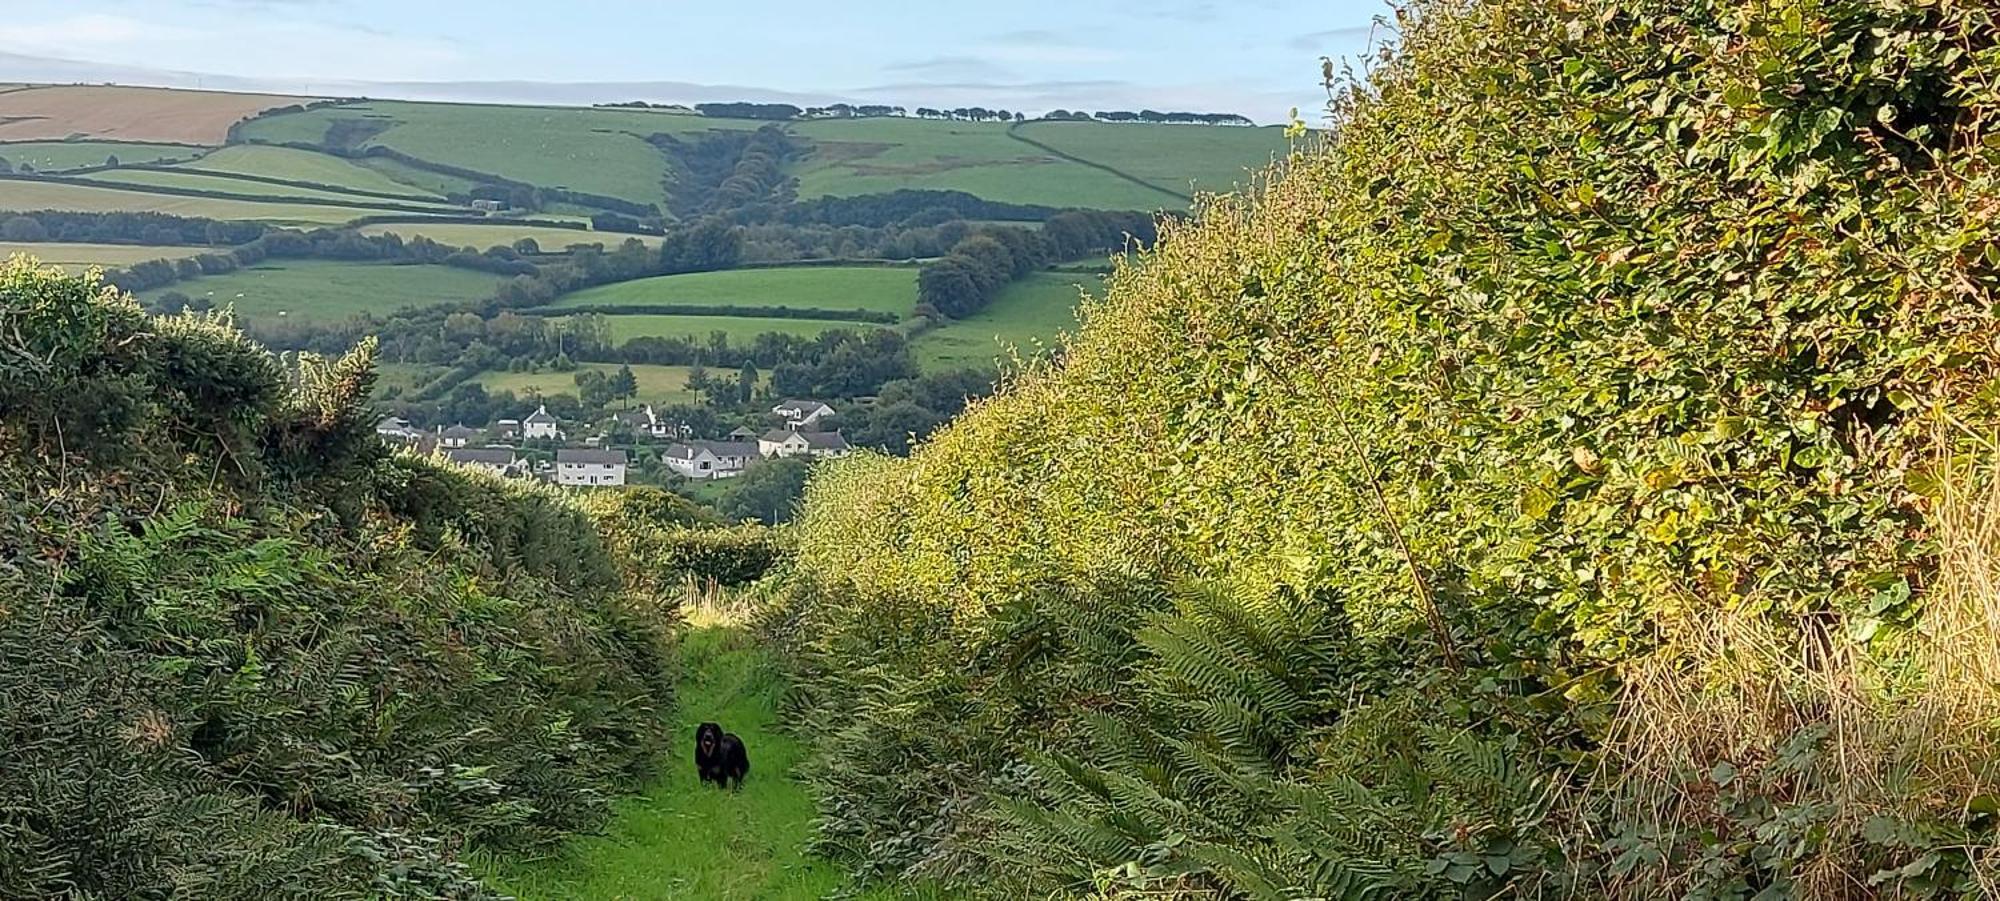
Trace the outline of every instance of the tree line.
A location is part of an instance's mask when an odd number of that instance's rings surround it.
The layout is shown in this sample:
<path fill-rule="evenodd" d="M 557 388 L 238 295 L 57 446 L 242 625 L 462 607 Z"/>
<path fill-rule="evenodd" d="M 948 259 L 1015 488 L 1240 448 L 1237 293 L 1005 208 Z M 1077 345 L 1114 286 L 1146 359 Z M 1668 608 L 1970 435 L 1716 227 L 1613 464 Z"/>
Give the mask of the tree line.
<path fill-rule="evenodd" d="M 1157 224 L 1151 214 L 1090 211 L 1070 211 L 1052 217 L 1036 231 L 1014 228 L 981 227 L 973 230 L 944 257 L 925 265 L 920 269 L 917 314 L 932 317 L 963 318 L 984 309 L 1010 283 L 1048 265 L 1121 250 L 1132 244 L 1149 245 L 1157 238 Z"/>
<path fill-rule="evenodd" d="M 1254 122 L 1245 116 L 1229 113 L 1163 112 L 1151 110 L 1129 111 L 1101 111 L 1093 113 L 1058 109 L 1045 114 L 1042 119 L 1050 121 L 1095 121 L 1113 123 L 1140 122 L 1162 124 L 1191 124 L 1225 126 L 1254 126 Z"/>

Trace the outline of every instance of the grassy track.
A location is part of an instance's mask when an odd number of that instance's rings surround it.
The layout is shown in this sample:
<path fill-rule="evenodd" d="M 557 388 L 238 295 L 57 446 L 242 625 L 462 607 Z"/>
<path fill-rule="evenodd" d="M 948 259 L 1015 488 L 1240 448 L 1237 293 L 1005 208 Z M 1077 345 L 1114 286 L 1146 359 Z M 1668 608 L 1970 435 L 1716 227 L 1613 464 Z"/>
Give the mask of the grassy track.
<path fill-rule="evenodd" d="M 987 199 L 1008 202 L 1106 209 L 1153 209 L 1182 204 L 1159 191 L 1071 161 L 1064 160 L 1008 137 L 1006 124 L 922 121 L 905 119 L 821 120 L 796 124 L 793 129 L 815 141 L 815 153 L 796 167 L 802 200 L 822 196 L 853 196 L 910 188 L 965 191 Z"/>
<path fill-rule="evenodd" d="M 1074 312 L 1080 297 L 1080 288 L 1096 292 L 1102 284 L 1098 276 L 1072 272 L 1041 272 L 1009 286 L 990 306 L 976 315 L 924 333 L 914 339 L 912 350 L 923 370 L 992 366 L 1014 348 L 1027 357 L 1038 352 L 1037 344 L 1050 342 L 1061 332 L 1074 331 L 1077 324 Z"/>
<path fill-rule="evenodd" d="M 712 719 L 743 738 L 751 756 L 752 772 L 740 792 L 726 792 L 700 783 L 685 753 L 668 762 L 664 773 L 644 795 L 623 802 L 605 835 L 575 840 L 558 859 L 494 868 L 488 879 L 499 889 L 523 899 L 696 899 L 725 901 L 817 901 L 842 888 L 848 880 L 838 867 L 803 852 L 815 807 L 803 787 L 788 777 L 801 752 L 796 741 L 776 729 L 776 706 L 784 686 L 767 653 L 741 628 L 698 612 L 680 648 L 686 675 L 678 693 L 673 731 L 691 743 L 695 724 Z M 869 899 L 897 897 L 882 890 L 860 896 Z"/>
<path fill-rule="evenodd" d="M 754 306 L 783 306 L 831 310 L 866 310 L 906 316 L 912 312 L 916 296 L 916 269 L 860 266 L 747 269 L 657 277 L 602 286 L 564 296 L 551 306 L 558 307 L 659 304 Z"/>
<path fill-rule="evenodd" d="M 375 170 L 331 155 L 284 147 L 249 145 L 238 145 L 220 149 L 180 167 L 185 169 L 256 176 L 320 184 L 368 192 L 410 195 L 427 195 L 440 199 L 438 192 L 403 183 Z"/>
<path fill-rule="evenodd" d="M 109 185 L 129 186 L 141 190 L 157 187 L 205 191 L 270 199 L 277 202 L 296 202 L 333 201 L 341 203 L 380 203 L 424 207 L 441 214 L 464 214 L 464 209 L 451 206 L 440 200 L 428 200 L 413 196 L 400 199 L 379 198 L 349 193 L 343 190 L 284 185 L 235 177 L 228 173 L 122 168 L 75 176 L 80 180 Z"/>
<path fill-rule="evenodd" d="M 383 314 L 407 307 L 449 302 L 470 302 L 488 297 L 501 280 L 501 276 L 441 266 L 384 264 L 307 260 L 272 261 L 231 273 L 188 280 L 140 294 L 143 299 L 152 299 L 173 290 L 194 298 L 208 297 L 217 307 L 233 304 L 239 317 L 246 322 L 273 321 L 282 317 L 336 323 L 361 312 Z"/>
<path fill-rule="evenodd" d="M 1014 127 L 1016 136 L 1056 151 L 1109 168 L 1162 189 L 1185 195 L 1198 191 L 1225 193 L 1246 184 L 1249 170 L 1260 170 L 1290 149 L 1281 127 L 1240 127 L 1070 122 L 1030 122 Z"/>
<path fill-rule="evenodd" d="M 108 157 L 116 156 L 121 164 L 148 164 L 190 159 L 204 152 L 202 148 L 185 145 L 86 141 L 0 143 L 0 157 L 18 168 L 25 164 L 43 173 L 105 165 Z"/>

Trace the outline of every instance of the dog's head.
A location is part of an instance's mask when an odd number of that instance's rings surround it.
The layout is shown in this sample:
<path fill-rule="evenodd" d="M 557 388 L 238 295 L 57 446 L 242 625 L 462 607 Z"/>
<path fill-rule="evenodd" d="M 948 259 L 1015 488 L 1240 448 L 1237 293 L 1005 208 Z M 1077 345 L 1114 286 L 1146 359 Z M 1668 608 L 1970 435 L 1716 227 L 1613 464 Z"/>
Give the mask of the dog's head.
<path fill-rule="evenodd" d="M 711 722 L 707 722 L 699 725 L 696 732 L 697 752 L 704 756 L 713 755 L 719 747 L 723 732 L 719 724 Z"/>

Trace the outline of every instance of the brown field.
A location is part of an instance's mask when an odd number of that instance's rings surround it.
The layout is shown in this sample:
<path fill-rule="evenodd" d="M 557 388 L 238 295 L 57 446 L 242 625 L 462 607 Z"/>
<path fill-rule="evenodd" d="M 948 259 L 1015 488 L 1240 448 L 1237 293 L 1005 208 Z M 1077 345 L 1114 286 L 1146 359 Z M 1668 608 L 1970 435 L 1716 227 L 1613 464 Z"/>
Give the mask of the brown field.
<path fill-rule="evenodd" d="M 131 141 L 216 145 L 224 143 L 230 125 L 270 108 L 303 101 L 299 98 L 274 95 L 223 93 L 108 86 L 49 86 L 0 92 L 0 140 L 62 140 L 74 137 Z"/>

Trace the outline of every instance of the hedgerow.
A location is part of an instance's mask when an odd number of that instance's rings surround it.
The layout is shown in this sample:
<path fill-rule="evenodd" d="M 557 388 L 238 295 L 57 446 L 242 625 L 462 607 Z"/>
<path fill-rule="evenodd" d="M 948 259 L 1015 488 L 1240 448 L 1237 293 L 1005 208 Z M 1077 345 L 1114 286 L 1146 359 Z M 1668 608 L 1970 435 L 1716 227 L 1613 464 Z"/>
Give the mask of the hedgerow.
<path fill-rule="evenodd" d="M 925 873 L 998 897 L 1136 889 L 1217 897 L 1759 896 L 1972 896 L 1993 868 L 1992 795 L 1902 749 L 1892 809 L 1845 810 L 1824 773 L 1847 752 L 1828 704 L 1807 700 L 1754 735 L 1704 743 L 1673 766 L 1622 756 L 1674 721 L 1618 722 L 1676 707 L 1632 692 L 1629 673 L 1692 668 L 1673 626 L 1730 612 L 1772 630 L 1803 672 L 1829 678 L 1853 654 L 1892 660 L 1921 629 L 1939 572 L 1930 514 L 1943 454 L 1980 445 L 1995 429 L 1995 216 L 2000 29 L 1983 3 L 1853 0 L 1755 5 L 1643 0 L 1423 0 L 1398 12 L 1397 39 L 1360 83 L 1337 85 L 1331 141 L 1299 151 L 1250 197 L 1208 198 L 1195 224 L 1165 223 L 1158 248 L 1121 267 L 1058 363 L 1030 370 L 902 462 L 864 456 L 818 473 L 795 529 L 799 554 L 784 616 L 828 848 L 877 873 Z M 1657 771 L 1680 806 L 1629 803 L 1624 773 Z M 1873 676 L 1890 710 L 1901 674 Z M 1990 737 L 1991 721 L 1964 720 L 1962 738 Z"/>
<path fill-rule="evenodd" d="M 386 450 L 371 432 L 372 343 L 339 360 L 273 357 L 216 316 L 147 317 L 128 299 L 88 281 L 16 261 L 0 272 L 0 897 L 480 897 L 489 894 L 457 860 L 466 847 L 534 848 L 602 822 L 614 793 L 646 775 L 664 740 L 657 708 L 669 694 L 663 636 L 674 610 L 627 593 L 618 563 L 587 513 L 553 490 L 510 484 Z"/>

